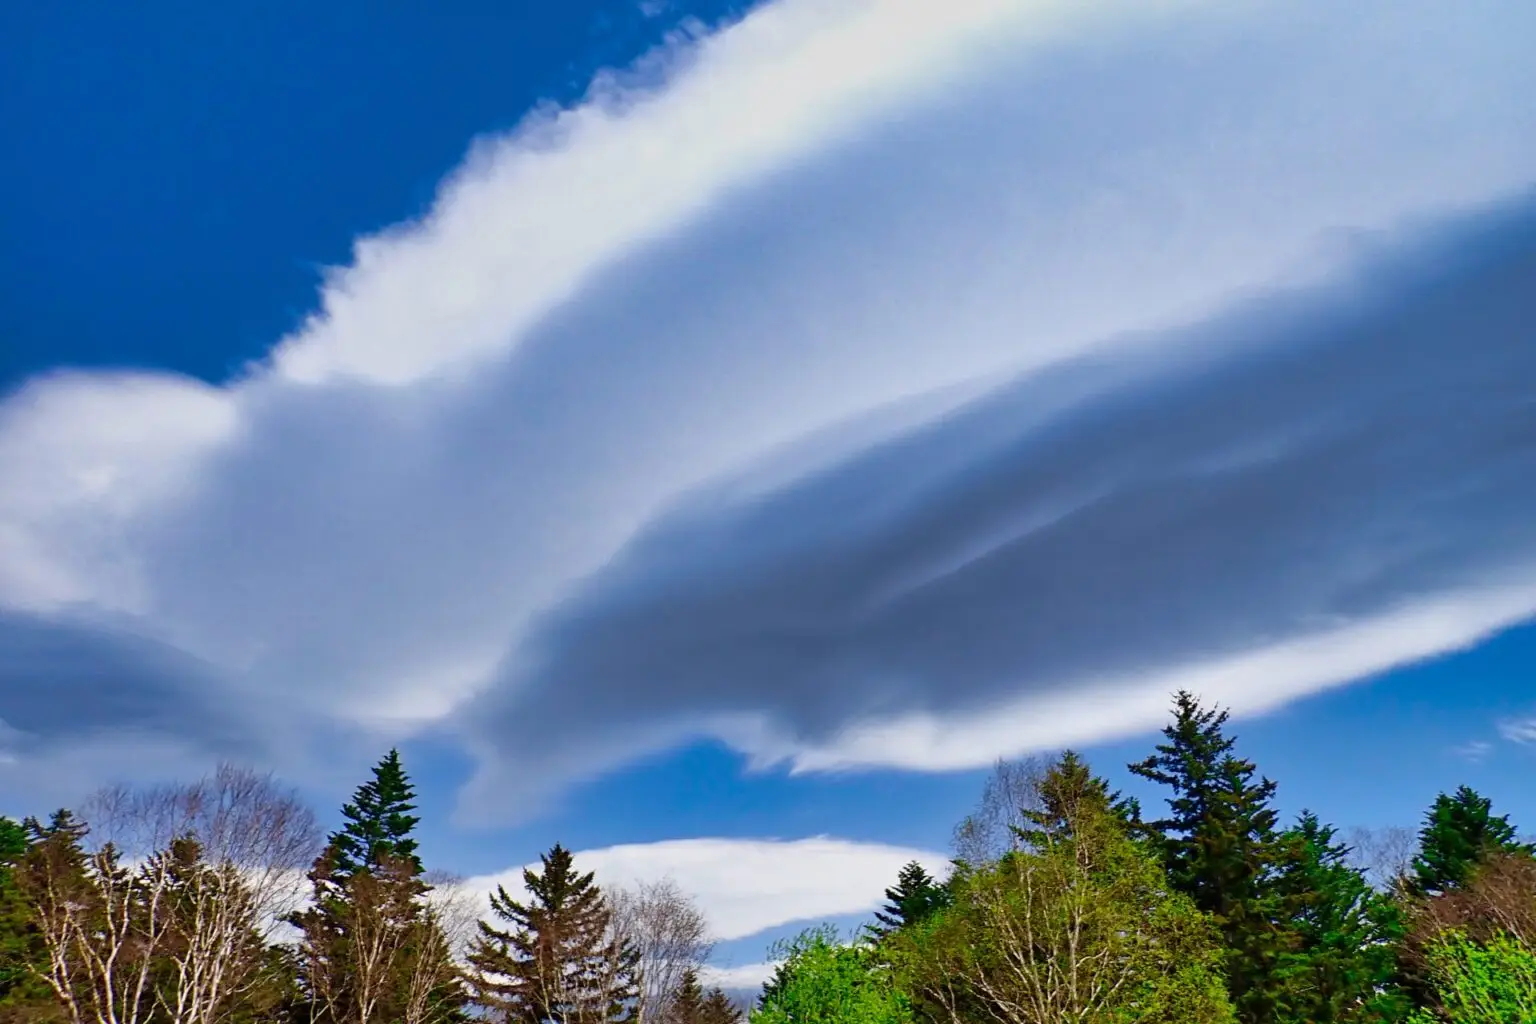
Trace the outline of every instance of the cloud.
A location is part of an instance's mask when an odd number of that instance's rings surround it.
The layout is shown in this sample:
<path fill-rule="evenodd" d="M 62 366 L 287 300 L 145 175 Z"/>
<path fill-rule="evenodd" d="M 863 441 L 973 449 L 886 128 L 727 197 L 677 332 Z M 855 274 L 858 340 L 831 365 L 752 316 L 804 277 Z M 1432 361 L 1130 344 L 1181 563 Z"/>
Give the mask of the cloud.
<path fill-rule="evenodd" d="M 1501 737 L 1510 742 L 1521 744 L 1529 744 L 1536 743 L 1536 717 L 1505 719 L 1498 724 L 1498 730 Z"/>
<path fill-rule="evenodd" d="M 777 964 L 770 962 L 761 962 L 730 967 L 706 967 L 700 974 L 700 981 L 707 986 L 717 986 L 728 992 L 748 993 L 755 996 L 776 971 Z"/>
<path fill-rule="evenodd" d="M 1249 706 L 1465 643 L 1525 613 L 1521 461 L 1529 456 L 1519 290 L 1522 210 L 1456 244 L 1503 252 L 1463 270 L 1443 260 L 1351 295 L 1360 248 L 1407 246 L 1420 223 L 1516 194 L 1536 177 L 1536 73 L 1519 43 L 1528 13 L 1493 4 L 1021 4 L 1013 0 L 786 0 L 597 87 L 590 103 L 480 146 L 446 184 L 429 218 L 359 242 L 352 265 L 327 279 L 316 316 L 243 377 L 216 389 L 168 375 L 65 374 L 31 381 L 0 408 L 0 607 L 93 644 L 126 634 L 144 643 L 113 655 L 197 667 L 167 683 L 124 671 L 123 699 L 146 696 L 134 728 L 193 750 L 228 747 L 221 718 L 174 714 L 178 694 L 197 693 L 258 747 L 287 743 L 322 771 L 340 726 L 397 739 L 435 728 L 470 744 L 486 765 L 465 809 L 483 818 L 527 812 L 561 784 L 694 735 L 719 735 L 765 762 L 943 766 L 986 755 L 1001 741 L 970 726 L 1052 713 L 1041 740 L 1130 729 L 1140 716 L 1124 685 L 1240 669 Z M 1338 281 L 1276 328 L 1268 305 L 1219 316 L 1244 296 Z M 95 734 L 54 710 L 56 751 Z M 0 767 L 0 787 L 24 789 L 33 766 Z M 49 666 L 36 658 L 35 693 L 53 693 Z"/>
<path fill-rule="evenodd" d="M 915 859 L 941 878 L 948 870 L 948 857 L 939 852 L 823 837 L 787 841 L 713 838 L 684 839 L 645 844 L 632 844 L 578 852 L 573 856 L 577 870 L 594 872 L 599 885 L 622 886 L 671 878 L 680 882 L 699 905 L 716 940 L 725 941 L 748 937 L 784 924 L 869 912 L 881 905 L 884 889 L 892 884 L 901 867 Z M 501 884 L 513 895 L 523 891 L 521 867 L 468 880 L 463 884 L 471 891 L 489 893 Z"/>
<path fill-rule="evenodd" d="M 1452 753 L 1461 758 L 1474 763 L 1482 762 L 1493 751 L 1493 745 L 1487 741 L 1475 740 L 1452 749 Z"/>

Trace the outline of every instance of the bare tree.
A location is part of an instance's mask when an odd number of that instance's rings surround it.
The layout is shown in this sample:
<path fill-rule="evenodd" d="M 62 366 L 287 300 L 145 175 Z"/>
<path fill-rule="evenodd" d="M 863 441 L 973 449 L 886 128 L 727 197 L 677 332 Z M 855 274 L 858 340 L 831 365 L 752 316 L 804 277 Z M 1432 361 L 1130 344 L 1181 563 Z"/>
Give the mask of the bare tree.
<path fill-rule="evenodd" d="M 297 904 L 304 865 L 318 846 L 319 832 L 314 817 L 292 792 L 279 788 L 270 777 L 225 765 L 198 782 L 138 789 L 120 786 L 102 790 L 85 805 L 96 847 L 73 873 L 64 897 L 64 865 L 41 857 L 33 902 L 52 964 L 48 981 L 75 1021 L 134 1024 L 154 1015 L 173 1024 L 210 1024 L 221 1019 L 264 978 L 266 931 Z"/>
<path fill-rule="evenodd" d="M 1028 825 L 1027 814 L 1040 808 L 1040 789 L 1049 767 L 1049 762 L 1039 757 L 997 761 L 985 785 L 978 807 L 956 827 L 953 839 L 954 852 L 959 859 L 974 866 L 995 862 L 1005 854 L 1020 848 L 1017 830 Z"/>
<path fill-rule="evenodd" d="M 1348 841 L 1352 851 L 1350 859 L 1354 866 L 1363 871 L 1372 885 L 1381 891 L 1398 888 L 1409 875 L 1418 844 L 1417 836 L 1412 829 L 1397 826 L 1382 828 L 1370 828 L 1358 827 L 1350 831 Z"/>
<path fill-rule="evenodd" d="M 706 919 L 694 900 L 669 878 L 628 888 L 605 888 L 615 949 L 631 948 L 638 953 L 640 992 L 635 1011 L 636 1024 L 654 1024 L 665 1020 L 669 1005 L 682 984 L 686 971 L 701 968 L 713 949 Z"/>

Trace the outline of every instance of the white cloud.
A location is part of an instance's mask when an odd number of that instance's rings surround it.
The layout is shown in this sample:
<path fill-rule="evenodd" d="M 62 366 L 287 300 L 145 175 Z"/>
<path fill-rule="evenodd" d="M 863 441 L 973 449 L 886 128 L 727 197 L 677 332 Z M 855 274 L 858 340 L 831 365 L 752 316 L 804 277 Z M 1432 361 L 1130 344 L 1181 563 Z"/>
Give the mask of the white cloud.
<path fill-rule="evenodd" d="M 679 228 L 737 186 L 834 142 L 936 85 L 964 74 L 980 42 L 1006 37 L 1049 37 L 1072 25 L 1112 15 L 1123 20 L 1148 13 L 1121 1 L 1089 6 L 1056 0 L 787 0 L 762 6 L 728 30 L 650 60 L 653 81 L 641 89 L 601 76 L 584 106 L 534 117 L 518 134 L 482 145 L 445 187 L 434 211 L 420 224 L 359 241 L 352 266 L 331 275 L 321 311 L 275 353 L 279 373 L 298 382 L 318 383 L 344 376 L 400 385 L 500 354 L 544 313 L 574 295 L 585 277 L 636 246 Z M 1183 6 L 1160 0 L 1153 9 Z"/>
<path fill-rule="evenodd" d="M 795 840 L 764 840 L 703 838 L 623 845 L 575 853 L 576 868 L 595 873 L 598 885 L 628 885 L 671 878 L 696 899 L 716 939 L 726 941 L 748 937 L 783 924 L 869 912 L 881 905 L 884 889 L 892 884 L 902 866 L 915 859 L 940 878 L 948 872 L 948 856 L 937 852 L 824 837 Z M 521 868 L 471 879 L 464 883 L 470 890 L 488 893 L 501 884 L 512 894 L 523 892 Z"/>
<path fill-rule="evenodd" d="M 1508 741 L 1521 744 L 1529 744 L 1536 743 L 1536 716 L 1531 717 L 1506 719 L 1499 723 L 1498 730 L 1501 736 Z"/>
<path fill-rule="evenodd" d="M 1324 244 L 1333 232 L 1395 232 L 1406 222 L 1508 196 L 1536 177 L 1536 74 L 1522 44 L 1529 13 L 1494 3 L 1025 4 L 1015 0 L 781 0 L 702 43 L 679 43 L 632 87 L 603 82 L 589 104 L 480 147 L 445 186 L 429 218 L 359 242 L 353 265 L 328 279 L 316 317 L 244 378 L 217 389 L 166 376 L 79 374 L 35 381 L 0 407 L 0 610 L 53 617 L 84 646 L 126 632 L 206 665 L 204 696 L 265 735 L 274 721 L 311 723 L 322 762 L 339 724 L 398 736 L 443 725 L 492 687 L 508 708 L 541 695 L 535 629 L 674 511 L 796 489 L 921 424 L 943 426 L 985 385 L 1096 352 L 1126 363 L 1095 387 L 1132 394 L 1151 366 L 1205 357 L 1163 347 L 1161 328 L 1200 319 L 1257 290 L 1338 269 Z M 914 740 L 913 764 L 956 764 L 967 741 L 946 717 L 949 677 L 892 673 L 881 701 L 841 709 L 835 736 L 788 735 L 761 715 L 779 691 L 712 673 L 710 686 L 739 690 L 723 714 L 676 701 L 676 666 L 659 660 L 615 680 L 649 708 L 628 733 L 626 754 L 713 731 L 808 764 L 864 763 L 876 739 Z M 900 516 L 1030 434 L 1017 417 L 981 428 L 875 504 L 855 491 L 783 534 L 713 534 L 717 563 L 820 544 L 809 565 L 829 571 Z M 1295 623 L 1262 621 L 1218 659 L 1197 637 L 1149 672 L 1225 663 L 1244 669 L 1259 702 L 1323 680 L 1425 654 L 1421 639 L 1392 631 L 1375 604 L 1359 649 L 1310 623 L 1335 665 L 1294 652 Z M 1437 642 L 1454 647 L 1496 624 L 1477 594 L 1492 584 L 1476 558 L 1445 556 L 1472 612 L 1448 611 L 1446 582 L 1405 582 L 1393 608 L 1441 607 Z M 858 627 L 858 610 L 843 619 L 760 618 L 752 628 L 781 638 L 762 661 L 825 648 L 837 670 L 838 631 Z M 918 586 L 1011 542 L 1008 525 L 989 522 L 891 586 Z M 551 727 L 542 785 L 564 782 L 601 762 L 579 733 Z M 1104 463 L 1105 476 L 1074 481 L 1051 515 L 1136 482 L 1137 468 Z M 1108 685 L 1136 668 L 1093 660 L 1061 667 L 1057 681 Z M 1084 395 L 1036 394 L 1034 428 L 1047 430 Z M 670 563 L 615 598 L 641 608 L 681 570 Z M 1052 743 L 1087 727 L 1086 704 L 1061 695 Z M 69 727 L 58 714 L 14 721 L 37 742 Z M 486 783 L 481 811 L 503 814 L 516 791 Z M 1247 460 L 1211 434 L 1202 458 Z M 1126 728 L 1138 715 L 1114 710 L 1102 728 Z M 1279 586 L 1285 572 L 1272 566 L 1251 587 Z M 1329 613 L 1299 598 L 1286 615 Z M 505 756 L 483 736 L 470 736 L 489 759 Z M 26 764 L 0 775 L 24 788 Z M 155 718 L 174 733 L 188 715 Z M 1172 569 L 1162 585 L 1194 588 Z"/>
<path fill-rule="evenodd" d="M 728 991 L 738 991 L 759 990 L 774 974 L 777 964 L 767 961 L 756 963 L 727 967 L 706 967 L 700 974 L 700 980 L 706 986 L 716 986 Z"/>

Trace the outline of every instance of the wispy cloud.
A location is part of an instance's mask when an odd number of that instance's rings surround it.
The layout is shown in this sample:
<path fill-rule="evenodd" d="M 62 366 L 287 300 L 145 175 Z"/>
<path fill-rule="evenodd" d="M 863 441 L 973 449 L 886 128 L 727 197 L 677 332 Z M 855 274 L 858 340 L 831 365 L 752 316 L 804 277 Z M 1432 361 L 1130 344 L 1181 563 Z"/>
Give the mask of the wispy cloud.
<path fill-rule="evenodd" d="M 1452 749 L 1454 755 L 1465 760 L 1475 763 L 1485 760 L 1494 748 L 1492 743 L 1482 740 L 1473 740 Z"/>
<path fill-rule="evenodd" d="M 353 264 L 329 278 L 314 319 L 242 379 L 215 389 L 164 375 L 63 375 L 35 380 L 0 404 L 0 599 L 28 652 L 66 631 L 80 655 L 115 664 L 136 735 L 170 736 L 193 752 L 228 749 L 231 727 L 252 744 L 294 743 L 323 768 L 338 724 L 394 738 L 434 727 L 465 738 L 486 764 L 467 808 L 483 817 L 526 811 L 541 793 L 634 754 L 707 733 L 806 769 L 877 763 L 933 768 L 1134 728 L 1173 681 L 1204 679 L 1247 708 L 1458 646 L 1531 613 L 1529 457 L 1530 301 L 1517 286 L 1529 249 L 1528 210 L 1444 244 L 1482 253 L 1469 263 L 1436 251 L 1355 291 L 1359 247 L 1394 250 L 1418 236 L 1403 226 L 1517 194 L 1536 174 L 1536 78 L 1524 46 L 1536 13 L 1493 3 L 1021 4 L 1013 0 L 782 0 L 709 39 L 678 42 L 647 69 L 599 84 L 590 103 L 476 148 L 426 220 L 359 242 Z M 0 709 L 27 744 L 4 785 L 24 786 L 42 752 L 101 746 L 116 716 L 53 700 L 52 662 L 34 657 L 27 700 Z M 1331 291 L 1220 317 L 1236 300 L 1297 282 L 1333 283 Z M 538 743 L 509 742 L 537 719 Z"/>
<path fill-rule="evenodd" d="M 1501 737 L 1510 742 L 1521 744 L 1536 744 L 1536 716 L 1505 719 L 1498 724 L 1498 730 Z"/>

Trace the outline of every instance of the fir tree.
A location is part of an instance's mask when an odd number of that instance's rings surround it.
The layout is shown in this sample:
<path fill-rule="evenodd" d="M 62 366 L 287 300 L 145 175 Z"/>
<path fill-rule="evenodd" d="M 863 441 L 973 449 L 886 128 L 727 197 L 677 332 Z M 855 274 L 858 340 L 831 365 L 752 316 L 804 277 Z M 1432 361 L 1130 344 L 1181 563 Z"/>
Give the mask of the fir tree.
<path fill-rule="evenodd" d="M 476 1001 L 507 1024 L 603 1024 L 624 1019 L 628 1008 L 638 996 L 638 952 L 610 936 L 610 912 L 591 873 L 577 874 L 571 853 L 558 844 L 541 858 L 541 869 L 525 869 L 523 879 L 531 898 L 527 904 L 513 900 L 501 885 L 489 900 L 494 915 L 512 927 L 502 929 L 482 921 L 469 957 Z"/>
<path fill-rule="evenodd" d="M 1141 826 L 1161 855 L 1173 888 L 1190 896 L 1200 910 L 1213 915 L 1228 948 L 1227 967 L 1229 989 L 1241 1021 L 1268 1024 L 1274 1017 L 1279 993 L 1276 972 L 1281 954 L 1296 941 L 1283 924 L 1290 914 L 1276 880 L 1285 853 L 1276 831 L 1277 817 L 1271 806 L 1276 784 L 1264 777 L 1255 782 L 1256 766 L 1233 755 L 1234 740 L 1224 734 L 1228 711 L 1204 708 L 1192 694 L 1181 690 L 1175 697 L 1174 720 L 1163 732 L 1167 742 L 1157 745 L 1155 754 L 1129 768 L 1133 773 L 1171 789 L 1169 817 Z"/>
<path fill-rule="evenodd" d="M 1466 883 L 1473 870 L 1495 851 L 1531 854 L 1533 846 L 1518 842 L 1515 829 L 1506 816 L 1493 816 L 1490 800 L 1466 786 L 1460 786 L 1454 795 L 1440 793 L 1425 816 L 1425 823 L 1420 832 L 1420 849 L 1412 865 L 1411 887 L 1417 895 L 1433 895 L 1458 889 Z"/>
<path fill-rule="evenodd" d="M 700 1024 L 741 1024 L 744 1016 L 740 1008 L 735 1005 L 721 988 L 715 986 L 708 993 L 704 1001 Z"/>
<path fill-rule="evenodd" d="M 721 988 L 715 987 L 706 992 L 700 983 L 695 969 L 689 968 L 684 973 L 677 991 L 670 1000 L 663 1024 L 739 1024 L 743 1015 Z"/>
<path fill-rule="evenodd" d="M 403 767 L 397 750 L 391 749 L 373 770 L 373 778 L 356 789 L 352 802 L 344 805 L 341 812 L 347 823 L 328 838 L 334 853 L 332 870 L 337 879 L 344 879 L 363 868 L 376 868 L 387 860 L 407 862 L 419 876 L 422 870 L 413 833 L 420 819 L 409 812 L 416 810 L 414 789 Z"/>
<path fill-rule="evenodd" d="M 37 1020 L 53 1001 L 49 990 L 37 975 L 46 962 L 46 952 L 32 918 L 18 871 L 22 870 L 35 836 L 43 831 L 35 822 L 22 823 L 0 816 L 0 1020 L 17 1019 Z M 83 831 L 70 825 L 76 846 Z M 83 869 L 83 856 L 79 863 Z"/>
<path fill-rule="evenodd" d="M 1280 836 L 1288 855 L 1276 883 L 1292 914 L 1288 924 L 1296 944 L 1282 956 L 1275 972 L 1283 994 L 1277 1020 L 1286 1024 L 1351 1024 L 1399 1019 L 1406 1011 L 1406 997 L 1392 984 L 1397 968 L 1396 948 L 1404 933 L 1404 923 L 1392 899 L 1370 887 L 1362 872 L 1348 864 L 1349 847 L 1335 840 L 1335 830 L 1304 810 L 1295 825 Z"/>
<path fill-rule="evenodd" d="M 897 884 L 885 890 L 886 904 L 875 916 L 877 923 L 868 929 L 870 936 L 878 939 L 904 927 L 919 923 L 948 904 L 950 895 L 947 887 L 933 878 L 919 862 L 911 861 L 899 871 Z"/>
<path fill-rule="evenodd" d="M 704 1018 L 705 995 L 696 970 L 690 967 L 684 971 L 677 990 L 669 1001 L 665 1024 L 703 1024 Z"/>

